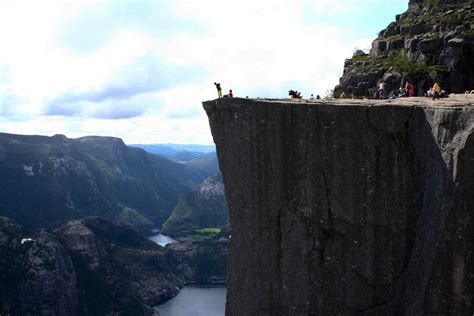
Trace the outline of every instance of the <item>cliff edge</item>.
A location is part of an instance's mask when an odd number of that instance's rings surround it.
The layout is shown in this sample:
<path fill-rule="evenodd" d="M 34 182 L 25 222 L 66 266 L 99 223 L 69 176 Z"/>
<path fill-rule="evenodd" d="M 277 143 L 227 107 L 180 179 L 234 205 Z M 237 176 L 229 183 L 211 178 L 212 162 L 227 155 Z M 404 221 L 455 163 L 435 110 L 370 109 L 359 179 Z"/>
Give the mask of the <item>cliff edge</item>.
<path fill-rule="evenodd" d="M 439 102 L 418 98 L 408 98 L 402 101 L 353 100 L 306 101 L 227 98 L 204 102 L 216 146 L 227 195 L 232 235 L 229 252 L 227 315 L 417 315 L 422 314 L 471 315 L 473 311 L 474 279 L 474 168 L 474 99 L 466 95 Z"/>

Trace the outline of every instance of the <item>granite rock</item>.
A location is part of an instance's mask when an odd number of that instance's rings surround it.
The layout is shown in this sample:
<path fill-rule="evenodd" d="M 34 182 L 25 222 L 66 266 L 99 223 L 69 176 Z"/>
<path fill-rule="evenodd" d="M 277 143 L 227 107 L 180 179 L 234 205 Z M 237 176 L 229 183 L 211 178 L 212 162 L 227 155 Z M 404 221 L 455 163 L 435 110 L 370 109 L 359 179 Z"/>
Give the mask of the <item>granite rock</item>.
<path fill-rule="evenodd" d="M 474 160 L 474 110 L 472 96 L 464 96 L 458 103 L 454 97 L 444 102 L 413 98 L 398 101 L 309 101 L 233 99 L 203 102 L 216 146 L 228 201 L 232 236 L 230 240 L 227 305 L 226 315 L 470 315 L 474 309 L 474 254 L 474 190 L 472 164 Z"/>

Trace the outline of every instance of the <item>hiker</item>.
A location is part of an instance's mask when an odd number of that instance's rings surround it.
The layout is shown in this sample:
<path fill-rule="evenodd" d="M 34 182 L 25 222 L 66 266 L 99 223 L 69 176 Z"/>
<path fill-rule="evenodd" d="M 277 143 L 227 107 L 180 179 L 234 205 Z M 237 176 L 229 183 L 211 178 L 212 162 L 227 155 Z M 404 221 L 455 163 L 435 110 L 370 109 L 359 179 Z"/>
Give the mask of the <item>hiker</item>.
<path fill-rule="evenodd" d="M 222 84 L 214 82 L 214 84 L 216 87 L 218 95 L 218 98 L 222 98 L 222 94 L 221 85 Z"/>
<path fill-rule="evenodd" d="M 228 95 L 227 93 L 227 97 L 233 98 L 231 97 L 233 97 L 233 93 L 231 89 L 230 88 Z"/>
<path fill-rule="evenodd" d="M 385 95 L 385 84 L 383 80 L 381 80 L 379 81 L 378 94 L 380 99 L 383 99 Z"/>
<path fill-rule="evenodd" d="M 435 82 L 435 83 L 432 89 L 433 89 L 433 100 L 435 100 L 435 98 L 439 99 L 440 97 L 441 87 L 438 82 Z"/>
<path fill-rule="evenodd" d="M 317 94 L 316 99 L 320 99 L 322 98 L 318 95 Z"/>
<path fill-rule="evenodd" d="M 312 94 L 311 93 L 310 100 L 314 100 L 314 95 Z"/>
<path fill-rule="evenodd" d="M 414 88 L 407 80 L 405 87 L 405 94 L 407 97 L 411 97 L 414 96 Z"/>

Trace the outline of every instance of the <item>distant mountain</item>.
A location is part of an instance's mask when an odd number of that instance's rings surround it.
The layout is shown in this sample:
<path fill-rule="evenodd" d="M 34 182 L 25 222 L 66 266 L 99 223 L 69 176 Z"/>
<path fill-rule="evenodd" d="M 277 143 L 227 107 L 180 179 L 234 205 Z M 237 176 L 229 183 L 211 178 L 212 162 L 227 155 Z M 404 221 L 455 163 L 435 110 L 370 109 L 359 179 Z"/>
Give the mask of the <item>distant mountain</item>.
<path fill-rule="evenodd" d="M 188 144 L 190 145 L 172 144 L 151 144 L 147 145 L 135 144 L 129 147 L 141 148 L 150 153 L 157 154 L 172 161 L 184 164 L 193 171 L 209 175 L 214 175 L 220 173 L 218 163 L 217 156 L 214 145 L 196 145 Z"/>
<path fill-rule="evenodd" d="M 177 152 L 184 151 L 202 153 L 209 153 L 216 152 L 215 145 L 210 145 L 188 144 L 172 144 L 169 143 L 165 144 L 131 144 L 130 146 L 144 149 L 149 152 L 164 155 L 169 155 Z"/>
<path fill-rule="evenodd" d="M 56 135 L 52 137 L 38 136 L 26 136 L 0 133 L 0 216 L 11 217 L 27 229 L 58 226 L 71 219 L 76 219 L 92 215 L 98 215 L 119 220 L 141 229 L 159 226 L 166 220 L 175 206 L 180 195 L 197 187 L 215 168 L 198 164 L 182 164 L 173 162 L 158 155 L 148 153 L 142 149 L 126 146 L 121 139 L 109 137 L 84 137 L 76 139 L 69 139 L 62 135 Z"/>
<path fill-rule="evenodd" d="M 217 167 L 217 157 L 214 145 L 191 145 L 163 144 L 132 144 L 131 147 L 141 148 L 145 150 L 150 153 L 158 154 L 170 160 L 177 162 L 187 162 L 199 160 L 202 161 L 206 160 L 213 164 Z"/>
<path fill-rule="evenodd" d="M 162 233 L 172 235 L 183 235 L 183 232 L 192 231 L 209 228 L 218 228 L 227 230 L 229 224 L 228 219 L 228 211 L 222 179 L 222 176 L 213 176 L 207 178 L 202 184 L 199 189 L 187 193 L 181 196 L 176 206 L 170 216 L 163 225 Z"/>

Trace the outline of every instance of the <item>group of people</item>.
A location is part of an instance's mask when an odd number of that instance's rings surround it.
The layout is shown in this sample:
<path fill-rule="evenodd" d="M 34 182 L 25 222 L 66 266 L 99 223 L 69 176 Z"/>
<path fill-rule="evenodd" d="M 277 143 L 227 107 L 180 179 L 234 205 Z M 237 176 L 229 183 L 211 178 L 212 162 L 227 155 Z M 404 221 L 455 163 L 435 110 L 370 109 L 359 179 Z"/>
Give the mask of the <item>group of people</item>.
<path fill-rule="evenodd" d="M 412 84 L 407 81 L 405 85 L 401 84 L 398 90 L 391 93 L 388 99 L 394 99 L 402 97 L 411 97 L 415 95 L 414 88 Z M 429 89 L 425 95 L 425 96 L 434 98 L 432 100 L 438 99 L 441 97 L 445 97 L 446 95 L 445 91 L 441 89 L 439 82 L 435 82 L 432 88 Z M 378 89 L 375 98 L 385 99 L 385 82 L 381 79 L 378 83 Z M 219 98 L 226 97 L 233 98 L 233 93 L 231 88 L 227 94 L 223 96 L 222 94 L 221 83 L 213 82 L 216 87 Z M 302 99 L 301 91 L 293 90 L 289 90 L 289 97 L 296 99 Z M 346 92 L 342 92 L 339 98 L 347 98 Z M 311 94 L 310 100 L 314 100 L 314 96 L 315 95 Z M 317 95 L 316 99 L 320 99 L 320 95 Z M 465 92 L 469 94 L 469 91 Z"/>
<path fill-rule="evenodd" d="M 215 85 L 217 90 L 218 98 L 227 97 L 233 98 L 233 93 L 231 88 L 228 93 L 229 94 L 224 95 L 223 97 L 222 92 L 221 84 L 216 82 L 214 82 L 214 86 Z"/>
<path fill-rule="evenodd" d="M 222 91 L 221 84 L 217 82 L 214 82 L 214 84 L 217 90 L 218 98 L 226 97 L 230 97 L 231 98 L 234 96 L 233 93 L 232 89 L 230 89 L 228 94 L 224 95 L 223 96 Z M 289 90 L 289 96 L 292 98 L 298 99 L 302 99 L 302 97 L 301 92 L 300 92 L 296 90 Z M 314 100 L 315 98 L 313 94 L 311 94 L 310 100 Z M 318 95 L 317 94 L 316 99 L 320 99 L 322 98 Z"/>
<path fill-rule="evenodd" d="M 414 88 L 412 84 L 407 81 L 405 85 L 401 84 L 398 90 L 391 93 L 388 99 L 394 99 L 404 97 L 411 97 L 415 95 Z M 432 88 L 424 95 L 433 98 L 433 100 L 438 99 L 441 97 L 445 97 L 446 95 L 445 91 L 441 89 L 439 82 L 435 82 Z M 385 83 L 380 79 L 379 83 L 377 96 L 381 99 L 383 99 L 385 94 Z"/>
<path fill-rule="evenodd" d="M 389 95 L 389 99 L 394 99 L 404 97 L 411 97 L 415 95 L 414 88 L 414 86 L 410 83 L 408 82 L 407 81 L 405 85 L 401 84 L 398 90 L 394 91 Z"/>

